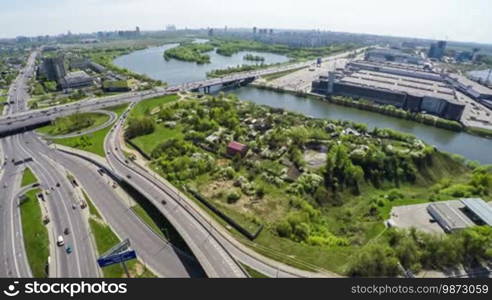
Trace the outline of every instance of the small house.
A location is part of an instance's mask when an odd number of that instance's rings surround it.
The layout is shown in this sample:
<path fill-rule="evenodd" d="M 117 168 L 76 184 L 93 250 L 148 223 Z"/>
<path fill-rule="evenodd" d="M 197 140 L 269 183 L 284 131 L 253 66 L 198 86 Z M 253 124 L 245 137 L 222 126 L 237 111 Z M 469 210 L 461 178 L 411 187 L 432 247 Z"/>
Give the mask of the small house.
<path fill-rule="evenodd" d="M 235 156 L 236 154 L 240 154 L 241 157 L 244 157 L 246 154 L 248 150 L 248 146 L 240 143 L 238 142 L 232 141 L 228 144 L 227 149 L 227 154 L 230 156 Z"/>

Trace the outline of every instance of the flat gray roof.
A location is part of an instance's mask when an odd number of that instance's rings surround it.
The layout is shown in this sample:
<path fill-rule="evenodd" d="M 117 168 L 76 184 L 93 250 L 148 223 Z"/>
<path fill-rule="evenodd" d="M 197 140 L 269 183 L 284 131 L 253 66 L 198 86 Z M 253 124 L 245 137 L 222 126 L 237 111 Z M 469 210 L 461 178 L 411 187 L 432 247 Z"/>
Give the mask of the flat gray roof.
<path fill-rule="evenodd" d="M 457 229 L 461 229 L 472 226 L 474 225 L 472 221 L 464 214 L 460 210 L 460 202 L 455 200 L 439 202 L 429 204 L 428 209 L 429 213 L 436 219 L 441 226 L 445 227 L 447 231 L 452 231 Z"/>
<path fill-rule="evenodd" d="M 491 89 L 476 82 L 472 80 L 471 80 L 464 76 L 456 74 L 450 74 L 449 76 L 454 79 L 457 80 L 463 84 L 467 86 L 471 86 L 474 90 L 482 94 L 492 95 L 492 89 Z"/>
<path fill-rule="evenodd" d="M 340 81 L 370 87 L 381 88 L 389 90 L 402 92 L 421 97 L 428 96 L 447 100 L 451 102 L 455 101 L 453 90 L 442 86 L 439 82 L 434 82 L 434 84 L 427 84 L 422 81 L 414 80 L 410 77 L 393 75 L 392 76 L 382 72 L 370 71 L 360 71 L 347 74 Z"/>
<path fill-rule="evenodd" d="M 489 205 L 483 200 L 479 198 L 468 198 L 464 199 L 459 200 L 471 211 L 477 216 L 486 224 L 490 226 L 492 226 L 492 207 Z"/>

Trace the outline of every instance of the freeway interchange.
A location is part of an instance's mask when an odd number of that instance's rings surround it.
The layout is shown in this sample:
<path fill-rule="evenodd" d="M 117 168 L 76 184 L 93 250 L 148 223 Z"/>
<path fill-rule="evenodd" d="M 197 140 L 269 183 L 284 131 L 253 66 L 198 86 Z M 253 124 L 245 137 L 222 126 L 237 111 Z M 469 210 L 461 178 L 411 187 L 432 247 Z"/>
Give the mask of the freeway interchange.
<path fill-rule="evenodd" d="M 251 267 L 270 277 L 332 277 L 338 275 L 312 266 L 304 266 L 314 271 L 305 271 L 273 260 L 259 254 L 236 239 L 194 202 L 145 166 L 126 160 L 123 151 L 122 127 L 128 111 L 139 101 L 184 90 L 192 90 L 243 81 L 263 75 L 309 66 L 311 61 L 238 74 L 165 88 L 156 88 L 149 91 L 133 92 L 101 98 L 95 98 L 39 110 L 27 110 L 27 82 L 34 72 L 34 61 L 39 52 L 33 51 L 26 65 L 10 88 L 4 114 L 0 119 L 0 142 L 2 153 L 2 169 L 0 173 L 0 187 L 4 189 L 0 205 L 1 228 L 0 233 L 1 252 L 0 277 L 33 277 L 27 260 L 18 205 L 20 182 L 24 168 L 29 167 L 37 177 L 47 199 L 43 203 L 51 221 L 48 226 L 50 244 L 49 277 L 99 277 L 103 275 L 97 264 L 97 249 L 84 212 L 78 205 L 82 199 L 66 176 L 72 175 L 84 189 L 102 214 L 105 220 L 121 240 L 129 238 L 141 261 L 158 277 L 249 277 L 242 264 Z M 49 122 L 58 117 L 80 112 L 99 110 L 123 103 L 131 103 L 127 111 L 116 121 L 104 142 L 106 158 L 93 158 L 90 154 L 72 149 L 59 149 L 48 144 L 31 130 Z M 153 205 L 174 227 L 192 251 L 193 257 L 177 248 L 155 232 L 138 217 L 122 199 L 121 192 L 115 191 L 114 180 L 124 181 L 150 201 Z M 65 235 L 66 242 L 73 246 L 73 254 L 67 254 L 62 247 L 56 247 L 56 239 L 67 227 L 70 234 Z M 327 59 L 331 60 L 343 57 L 348 53 L 342 53 Z M 12 162 L 32 158 L 19 165 Z M 104 168 L 106 173 L 97 172 Z"/>

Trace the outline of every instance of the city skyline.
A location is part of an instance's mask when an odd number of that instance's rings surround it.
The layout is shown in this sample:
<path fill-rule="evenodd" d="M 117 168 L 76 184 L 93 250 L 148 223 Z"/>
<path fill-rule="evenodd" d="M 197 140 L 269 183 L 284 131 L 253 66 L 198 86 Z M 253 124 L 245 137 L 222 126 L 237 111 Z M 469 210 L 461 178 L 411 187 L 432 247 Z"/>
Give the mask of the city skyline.
<path fill-rule="evenodd" d="M 270 1 L 266 3 L 257 0 L 249 1 L 247 6 L 231 4 L 231 1 L 213 0 L 204 0 L 198 10 L 190 0 L 160 2 L 152 0 L 111 0 L 107 1 L 91 0 L 80 3 L 72 0 L 52 1 L 27 0 L 22 3 L 4 3 L 2 13 L 3 33 L 0 38 L 10 38 L 21 36 L 55 35 L 68 32 L 77 33 L 134 29 L 137 25 L 143 30 L 163 30 L 167 24 L 174 24 L 179 28 L 198 28 L 215 27 L 244 28 L 256 26 L 260 28 L 319 30 L 382 35 L 402 37 L 484 43 L 492 44 L 492 20 L 486 16 L 489 3 L 484 0 L 467 3 L 458 0 L 448 1 L 416 1 L 394 5 L 393 1 L 383 0 L 364 2 L 354 0 L 348 1 L 329 1 L 307 0 L 300 4 L 294 1 Z M 6 26 L 13 23 L 17 26 Z M 330 15 L 330 11 L 337 12 Z"/>

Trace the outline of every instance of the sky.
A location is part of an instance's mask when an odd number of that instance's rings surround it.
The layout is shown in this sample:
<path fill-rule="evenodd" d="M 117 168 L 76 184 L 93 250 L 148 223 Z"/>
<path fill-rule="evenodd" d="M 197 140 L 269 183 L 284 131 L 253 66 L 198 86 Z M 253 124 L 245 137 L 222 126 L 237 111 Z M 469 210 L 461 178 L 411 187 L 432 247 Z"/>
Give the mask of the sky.
<path fill-rule="evenodd" d="M 178 28 L 235 27 L 249 27 L 295 29 L 311 29 L 437 39 L 485 43 L 492 43 L 492 0 L 253 0 L 14 0 L 0 0 L 0 38 L 20 36 L 30 36 L 65 33 L 69 30 L 73 33 L 83 33 L 100 31 L 133 29 L 138 26 L 143 30 L 163 30 L 167 24 L 175 24 Z"/>

